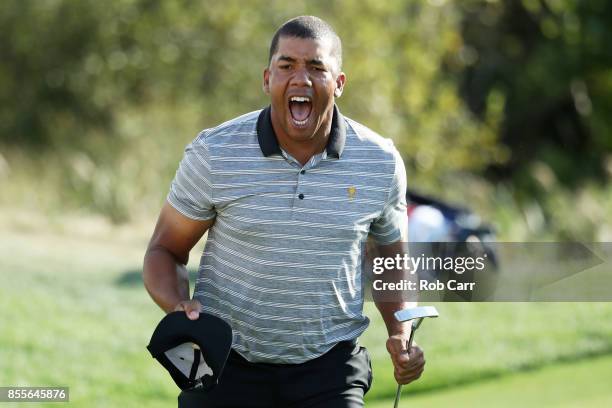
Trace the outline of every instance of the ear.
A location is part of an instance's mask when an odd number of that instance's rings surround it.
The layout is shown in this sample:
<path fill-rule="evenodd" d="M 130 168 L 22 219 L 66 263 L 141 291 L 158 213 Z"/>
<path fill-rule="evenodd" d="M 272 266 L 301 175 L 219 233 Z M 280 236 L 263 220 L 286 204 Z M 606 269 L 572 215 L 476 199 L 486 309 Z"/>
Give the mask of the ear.
<path fill-rule="evenodd" d="M 269 68 L 265 68 L 263 74 L 263 90 L 266 95 L 269 95 L 270 93 L 269 80 L 270 73 Z"/>
<path fill-rule="evenodd" d="M 340 72 L 337 77 L 336 80 L 336 87 L 334 91 L 334 96 L 337 98 L 341 96 L 343 92 L 343 89 L 345 85 L 346 81 L 346 75 L 342 72 Z"/>

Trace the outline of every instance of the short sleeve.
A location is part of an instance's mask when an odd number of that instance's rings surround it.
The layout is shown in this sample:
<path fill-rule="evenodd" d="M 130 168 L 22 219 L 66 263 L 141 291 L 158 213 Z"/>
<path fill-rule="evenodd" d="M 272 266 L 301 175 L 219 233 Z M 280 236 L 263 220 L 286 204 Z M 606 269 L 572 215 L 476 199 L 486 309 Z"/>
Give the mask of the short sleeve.
<path fill-rule="evenodd" d="M 200 138 L 198 138 L 186 147 L 182 161 L 171 184 L 169 193 L 166 200 L 178 211 L 189 218 L 197 220 L 207 220 L 215 217 L 216 213 L 213 201 L 213 184 L 211 176 L 211 162 L 207 146 Z"/>
<path fill-rule="evenodd" d="M 405 169 L 403 161 L 399 153 L 394 149 L 395 168 L 388 196 L 380 216 L 371 223 L 370 233 L 378 245 L 387 245 L 395 242 L 402 241 L 406 242 L 408 238 L 408 219 L 407 214 L 406 191 L 407 186 Z"/>

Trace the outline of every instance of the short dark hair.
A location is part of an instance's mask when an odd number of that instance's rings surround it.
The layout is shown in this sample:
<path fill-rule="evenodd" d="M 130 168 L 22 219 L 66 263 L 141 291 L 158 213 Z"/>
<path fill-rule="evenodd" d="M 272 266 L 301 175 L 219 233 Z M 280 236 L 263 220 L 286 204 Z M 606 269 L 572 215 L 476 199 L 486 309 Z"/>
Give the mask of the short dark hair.
<path fill-rule="evenodd" d="M 298 16 L 284 23 L 275 33 L 270 44 L 268 65 L 270 63 L 273 56 L 278 51 L 278 42 L 280 37 L 294 37 L 306 39 L 329 39 L 332 43 L 332 55 L 336 60 L 338 64 L 338 70 L 341 70 L 342 62 L 342 46 L 340 38 L 332 27 L 326 21 L 314 16 Z"/>

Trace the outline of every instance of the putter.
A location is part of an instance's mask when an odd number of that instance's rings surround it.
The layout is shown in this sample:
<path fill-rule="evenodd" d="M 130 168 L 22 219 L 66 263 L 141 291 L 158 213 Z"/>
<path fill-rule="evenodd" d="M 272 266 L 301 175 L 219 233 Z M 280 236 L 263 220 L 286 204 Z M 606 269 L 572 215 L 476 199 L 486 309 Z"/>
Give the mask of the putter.
<path fill-rule="evenodd" d="M 395 312 L 395 317 L 399 322 L 412 321 L 412 327 L 410 336 L 407 345 L 407 351 L 409 352 L 412 345 L 415 333 L 421 324 L 424 318 L 435 318 L 439 316 L 439 314 L 436 308 L 432 306 L 422 306 L 409 309 L 406 309 Z M 398 408 L 399 401 L 401 394 L 402 384 L 398 384 L 395 399 L 394 408 Z"/>

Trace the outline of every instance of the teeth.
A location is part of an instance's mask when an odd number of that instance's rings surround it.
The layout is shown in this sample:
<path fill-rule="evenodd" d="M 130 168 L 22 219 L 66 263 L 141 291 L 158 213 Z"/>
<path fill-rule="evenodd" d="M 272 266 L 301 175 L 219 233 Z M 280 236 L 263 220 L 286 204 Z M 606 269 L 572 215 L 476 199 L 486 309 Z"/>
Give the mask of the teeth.
<path fill-rule="evenodd" d="M 302 126 L 306 124 L 307 123 L 307 119 L 302 121 L 300 121 L 293 119 L 294 123 L 298 125 L 298 126 Z"/>
<path fill-rule="evenodd" d="M 290 101 L 295 102 L 310 102 L 310 98 L 306 97 L 303 97 L 295 96 L 290 98 Z"/>

